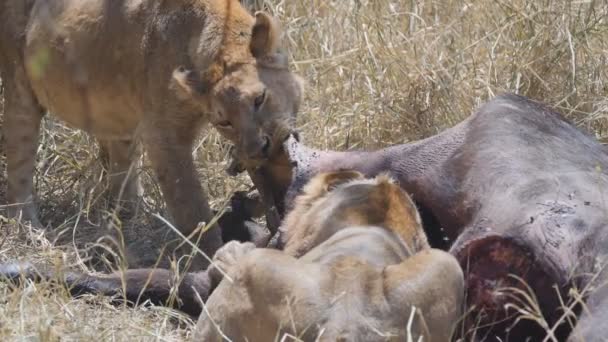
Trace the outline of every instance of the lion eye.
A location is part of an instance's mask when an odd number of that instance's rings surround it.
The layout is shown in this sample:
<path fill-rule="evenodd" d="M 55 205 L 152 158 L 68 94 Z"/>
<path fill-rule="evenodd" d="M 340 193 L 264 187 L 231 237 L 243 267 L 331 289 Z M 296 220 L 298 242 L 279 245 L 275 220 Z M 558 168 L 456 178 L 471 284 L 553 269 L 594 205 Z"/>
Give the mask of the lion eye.
<path fill-rule="evenodd" d="M 217 123 L 215 124 L 220 128 L 227 129 L 232 128 L 232 125 L 230 121 L 228 120 L 224 120 Z"/>
<path fill-rule="evenodd" d="M 254 110 L 257 111 L 258 111 L 263 104 L 266 98 L 266 90 L 264 89 L 263 93 L 255 98 L 254 101 Z"/>

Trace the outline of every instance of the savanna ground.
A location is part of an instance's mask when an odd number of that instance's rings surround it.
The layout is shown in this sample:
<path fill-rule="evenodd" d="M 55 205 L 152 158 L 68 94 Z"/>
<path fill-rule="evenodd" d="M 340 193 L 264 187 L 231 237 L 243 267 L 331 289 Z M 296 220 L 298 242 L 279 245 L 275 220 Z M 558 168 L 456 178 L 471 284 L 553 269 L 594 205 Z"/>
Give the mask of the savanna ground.
<path fill-rule="evenodd" d="M 599 140 L 608 139 L 608 1 L 495 0 L 481 1 L 453 0 L 249 0 L 256 6 L 264 7 L 282 20 L 294 70 L 307 80 L 306 99 L 297 121 L 305 142 L 316 147 L 337 149 L 372 148 L 411 141 L 432 135 L 459 122 L 484 101 L 508 90 L 548 103 L 578 125 L 595 133 Z M 0 262 L 21 259 L 66 266 L 91 272 L 154 264 L 162 247 L 157 243 L 169 229 L 151 214 L 164 211 L 159 189 L 154 183 L 151 170 L 143 166 L 140 171 L 146 188 L 144 208 L 129 223 L 113 219 L 107 203 L 98 194 L 103 185 L 98 178 L 100 167 L 95 140 L 48 117 L 44 122 L 38 154 L 36 180 L 41 218 L 51 228 L 45 233 L 0 217 Z M 0 283 L 0 340 L 113 340 L 184 340 L 190 335 L 194 321 L 178 312 L 160 307 L 141 307 L 134 309 L 111 305 L 108 299 L 93 296 L 78 300 L 70 299 L 65 290 L 45 283 L 25 285 L 15 291 Z M 201 133 L 200 143 L 194 152 L 201 180 L 209 192 L 214 208 L 220 208 L 233 190 L 245 190 L 250 184 L 246 177 L 229 178 L 226 173 L 228 146 L 212 129 Z M 0 158 L 0 203 L 4 203 L 5 175 L 4 156 Z M 99 257 L 104 250 L 114 258 Z M 175 261 L 168 266 L 177 267 Z"/>

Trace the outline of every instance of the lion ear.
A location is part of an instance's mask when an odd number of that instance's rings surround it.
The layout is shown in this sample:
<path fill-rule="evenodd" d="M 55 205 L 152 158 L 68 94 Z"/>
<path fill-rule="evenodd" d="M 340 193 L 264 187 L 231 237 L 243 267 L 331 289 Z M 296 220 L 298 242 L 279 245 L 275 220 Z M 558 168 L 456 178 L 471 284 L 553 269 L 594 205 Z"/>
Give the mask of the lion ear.
<path fill-rule="evenodd" d="M 262 11 L 255 12 L 255 22 L 252 29 L 250 47 L 251 52 L 255 58 L 260 58 L 274 54 L 278 47 L 280 40 L 280 29 L 279 25 L 274 18 L 267 13 Z"/>
<path fill-rule="evenodd" d="M 175 82 L 180 87 L 189 94 L 193 96 L 198 95 L 202 95 L 206 93 L 208 89 L 208 87 L 202 79 L 199 73 L 193 70 L 188 69 L 183 66 L 179 66 L 174 70 L 172 74 L 172 78 Z"/>
<path fill-rule="evenodd" d="M 365 178 L 363 174 L 357 171 L 351 170 L 345 170 L 341 171 L 338 171 L 327 173 L 324 179 L 326 191 L 330 191 L 334 189 L 338 186 L 353 180 L 361 179 Z"/>

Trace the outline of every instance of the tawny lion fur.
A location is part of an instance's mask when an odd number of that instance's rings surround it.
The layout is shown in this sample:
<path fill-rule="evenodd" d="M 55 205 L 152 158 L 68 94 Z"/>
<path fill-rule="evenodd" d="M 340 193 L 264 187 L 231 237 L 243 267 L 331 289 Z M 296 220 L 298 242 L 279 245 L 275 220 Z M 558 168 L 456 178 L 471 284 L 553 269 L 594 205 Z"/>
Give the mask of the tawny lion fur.
<path fill-rule="evenodd" d="M 177 227 L 188 234 L 202 221 L 209 222 L 211 214 L 206 197 L 197 178 L 191 153 L 193 141 L 203 124 L 211 123 L 226 137 L 233 141 L 244 159 L 254 162 L 264 159 L 280 146 L 298 109 L 302 89 L 300 80 L 288 70 L 287 59 L 278 48 L 280 32 L 273 18 L 260 11 L 253 17 L 235 0 L 108 0 L 92 1 L 70 0 L 7 0 L 0 3 L 0 70 L 5 92 L 4 134 L 8 179 L 8 200 L 13 215 L 18 215 L 37 223 L 32 177 L 41 119 L 47 110 L 74 127 L 84 130 L 96 136 L 108 160 L 112 194 L 128 201 L 136 192 L 136 175 L 130 168 L 132 158 L 129 154 L 134 140 L 141 140 L 156 174 L 169 209 Z M 211 255 L 222 243 L 218 229 L 213 229 L 204 236 L 203 249 Z"/>
<path fill-rule="evenodd" d="M 265 341 L 280 340 L 286 333 L 308 341 L 404 341 L 410 333 L 416 341 L 420 335 L 427 341 L 448 341 L 460 316 L 463 297 L 463 273 L 455 258 L 445 252 L 430 248 L 426 240 L 415 205 L 409 197 L 386 176 L 365 180 L 359 172 L 340 171 L 319 174 L 309 182 L 286 218 L 283 225 L 285 250 L 253 249 L 250 243 L 230 242 L 217 253 L 230 249 L 237 257 L 222 265 L 229 273 L 211 295 L 199 319 L 194 341 L 221 341 L 223 335 L 234 341 Z M 412 325 L 407 327 L 411 315 Z"/>

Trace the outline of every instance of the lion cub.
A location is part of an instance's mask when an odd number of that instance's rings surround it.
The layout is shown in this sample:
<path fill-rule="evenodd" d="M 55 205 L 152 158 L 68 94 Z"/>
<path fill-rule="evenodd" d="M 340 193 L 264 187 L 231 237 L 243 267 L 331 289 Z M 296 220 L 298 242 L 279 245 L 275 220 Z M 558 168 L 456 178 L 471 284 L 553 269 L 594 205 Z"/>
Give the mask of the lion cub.
<path fill-rule="evenodd" d="M 281 340 L 286 334 L 308 341 L 403 341 L 410 335 L 416 339 L 423 335 L 425 341 L 448 341 L 460 316 L 464 290 L 462 269 L 449 253 L 429 248 L 416 207 L 409 196 L 386 175 L 366 180 L 362 174 L 351 170 L 319 174 L 309 182 L 284 221 L 281 240 L 284 250 L 252 249 L 243 244 L 243 249 L 251 249 L 228 265 L 228 275 L 211 295 L 199 319 L 195 335 L 196 341 L 220 341 L 222 336 L 237 341 L 260 341 Z"/>

